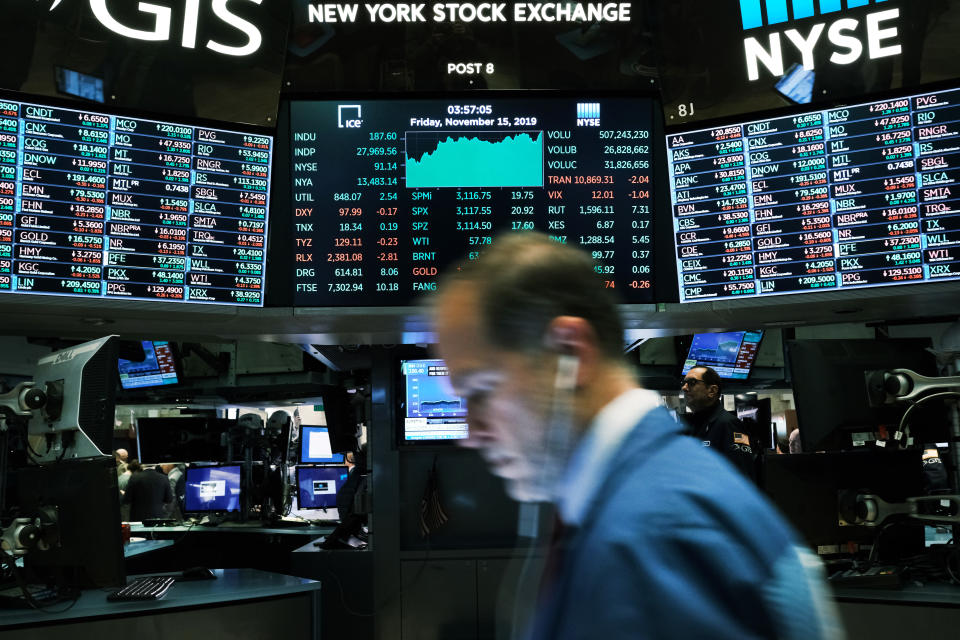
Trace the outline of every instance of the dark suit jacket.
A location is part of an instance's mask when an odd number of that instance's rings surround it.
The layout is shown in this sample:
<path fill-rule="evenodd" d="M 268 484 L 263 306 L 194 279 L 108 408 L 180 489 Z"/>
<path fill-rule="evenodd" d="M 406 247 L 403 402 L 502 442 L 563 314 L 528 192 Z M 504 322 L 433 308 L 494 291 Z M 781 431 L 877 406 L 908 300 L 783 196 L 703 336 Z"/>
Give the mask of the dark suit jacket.
<path fill-rule="evenodd" d="M 145 519 L 165 518 L 166 514 L 164 505 L 172 502 L 174 498 L 167 476 L 157 471 L 148 469 L 133 473 L 129 480 L 122 500 L 122 504 L 130 504 L 130 521 L 141 521 Z"/>

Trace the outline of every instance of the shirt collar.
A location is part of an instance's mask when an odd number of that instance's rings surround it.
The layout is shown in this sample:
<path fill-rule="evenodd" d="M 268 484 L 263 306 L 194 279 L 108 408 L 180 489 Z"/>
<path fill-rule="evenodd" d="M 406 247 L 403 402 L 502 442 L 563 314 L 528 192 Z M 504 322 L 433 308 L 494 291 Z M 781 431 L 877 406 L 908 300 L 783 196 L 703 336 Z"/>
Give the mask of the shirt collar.
<path fill-rule="evenodd" d="M 659 406 L 659 394 L 638 387 L 623 393 L 610 402 L 596 415 L 573 453 L 558 487 L 556 502 L 560 517 L 566 525 L 581 526 L 587 510 L 607 474 L 618 449 L 626 437 L 649 411 Z"/>

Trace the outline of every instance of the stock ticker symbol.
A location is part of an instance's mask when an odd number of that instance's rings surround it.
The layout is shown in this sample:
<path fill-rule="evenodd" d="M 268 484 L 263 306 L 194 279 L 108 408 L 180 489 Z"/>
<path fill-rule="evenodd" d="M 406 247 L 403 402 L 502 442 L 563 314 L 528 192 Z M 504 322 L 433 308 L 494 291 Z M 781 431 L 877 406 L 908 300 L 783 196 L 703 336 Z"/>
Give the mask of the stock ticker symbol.
<path fill-rule="evenodd" d="M 739 0 L 744 31 L 770 25 L 785 23 L 790 21 L 791 17 L 788 13 L 788 0 Z M 885 0 L 818 0 L 819 12 L 815 6 L 815 0 L 791 0 L 792 10 L 792 19 L 797 20 L 841 11 L 845 8 L 852 9 L 885 2 Z"/>

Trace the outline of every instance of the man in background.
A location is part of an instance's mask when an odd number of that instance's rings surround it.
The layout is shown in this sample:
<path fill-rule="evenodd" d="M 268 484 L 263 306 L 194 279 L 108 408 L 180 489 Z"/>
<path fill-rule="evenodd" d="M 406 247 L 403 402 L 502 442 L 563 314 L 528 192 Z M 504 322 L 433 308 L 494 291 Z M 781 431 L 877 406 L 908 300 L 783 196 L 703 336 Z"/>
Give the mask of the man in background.
<path fill-rule="evenodd" d="M 132 474 L 128 482 L 120 503 L 130 505 L 130 521 L 141 522 L 146 519 L 162 519 L 166 517 L 168 506 L 174 502 L 173 494 L 166 476 L 158 470 L 152 469 L 143 469 L 136 460 L 130 460 L 128 467 Z"/>
<path fill-rule="evenodd" d="M 169 517 L 178 520 L 183 520 L 182 510 L 185 493 L 185 479 L 184 466 L 181 464 L 168 463 L 160 465 L 160 468 L 167 477 L 173 496 L 173 500 L 169 508 Z"/>
<path fill-rule="evenodd" d="M 742 422 L 734 415 L 724 408 L 720 376 L 713 368 L 706 366 L 698 366 L 690 369 L 681 383 L 686 405 L 692 412 L 682 415 L 691 429 L 691 434 L 698 440 L 726 458 L 752 480 L 756 480 L 754 457 L 749 437 Z"/>
<path fill-rule="evenodd" d="M 751 484 L 726 463 L 680 432 L 682 428 L 659 407 L 659 395 L 640 388 L 622 356 L 624 334 L 615 298 L 596 275 L 590 256 L 536 233 L 501 237 L 481 258 L 449 276 L 441 287 L 434 311 L 439 354 L 447 362 L 453 386 L 469 407 L 470 436 L 465 445 L 477 448 L 493 472 L 504 479 L 508 493 L 519 501 L 553 501 L 561 522 L 554 534 L 529 637 L 538 640 L 649 638 L 839 638 L 817 559 L 797 546 L 797 537 Z"/>
<path fill-rule="evenodd" d="M 128 451 L 122 448 L 115 450 L 114 455 L 117 468 L 118 476 L 123 474 L 126 470 L 126 467 L 128 459 Z"/>

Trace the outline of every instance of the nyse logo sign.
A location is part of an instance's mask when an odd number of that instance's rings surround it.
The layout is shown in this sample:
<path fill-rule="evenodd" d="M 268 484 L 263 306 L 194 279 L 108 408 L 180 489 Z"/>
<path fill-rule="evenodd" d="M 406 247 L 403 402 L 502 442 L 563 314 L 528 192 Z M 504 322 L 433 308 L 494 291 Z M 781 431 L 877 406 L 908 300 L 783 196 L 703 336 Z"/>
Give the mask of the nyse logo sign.
<path fill-rule="evenodd" d="M 750 81 L 759 80 L 761 64 L 776 78 L 785 74 L 784 39 L 800 53 L 804 69 L 814 70 L 817 48 L 823 45 L 824 37 L 835 48 L 828 59 L 832 64 L 841 65 L 853 64 L 862 58 L 865 50 L 869 60 L 899 55 L 902 51 L 896 22 L 900 16 L 899 8 L 884 9 L 861 16 L 865 24 L 865 42 L 861 37 L 861 18 L 843 15 L 841 0 L 819 0 L 819 14 L 815 9 L 813 0 L 743 0 L 739 0 L 744 31 L 782 24 L 787 27 L 792 21 L 811 18 L 822 15 L 833 19 L 829 23 L 825 20 L 814 22 L 804 32 L 797 28 L 788 28 L 770 33 L 765 36 L 748 36 L 744 40 L 748 77 Z M 883 4 L 887 0 L 845 0 L 847 10 Z"/>
<path fill-rule="evenodd" d="M 587 126 L 600 127 L 600 103 L 577 103 L 577 126 Z"/>
<path fill-rule="evenodd" d="M 138 2 L 137 8 L 140 15 L 137 21 L 138 27 L 148 24 L 149 28 L 132 27 L 118 20 L 108 6 L 108 0 L 89 0 L 90 11 L 105 28 L 124 37 L 148 41 L 168 41 L 179 35 L 181 47 L 192 49 L 197 47 L 198 37 L 198 25 L 201 5 L 208 5 L 216 18 L 239 32 L 245 41 L 242 45 L 227 45 L 208 38 L 204 46 L 212 51 L 225 55 L 239 57 L 248 56 L 258 51 L 262 43 L 262 36 L 258 27 L 230 10 L 229 4 L 236 5 L 249 2 L 260 6 L 263 0 L 183 0 L 184 12 L 182 23 L 176 30 L 172 24 L 173 9 L 168 6 L 147 2 Z M 54 0 L 49 11 L 55 10 L 62 0 Z"/>

